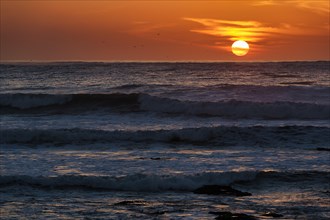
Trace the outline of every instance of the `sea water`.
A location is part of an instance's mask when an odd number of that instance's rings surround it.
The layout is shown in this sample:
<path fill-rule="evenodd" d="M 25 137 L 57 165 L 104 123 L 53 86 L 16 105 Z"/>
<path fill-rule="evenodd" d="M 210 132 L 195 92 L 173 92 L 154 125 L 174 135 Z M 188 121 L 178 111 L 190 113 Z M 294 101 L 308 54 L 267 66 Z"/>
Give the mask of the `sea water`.
<path fill-rule="evenodd" d="M 329 219 L 330 163 L 330 91 L 329 62 L 212 63 L 103 63 L 65 62 L 61 63 L 11 63 L 1 64 L 0 84 L 1 126 L 0 141 L 1 146 L 0 165 L 0 218 L 5 219 L 212 219 L 217 217 L 210 212 L 224 211 L 243 213 L 263 219 L 266 212 L 281 214 L 284 219 Z M 238 190 L 250 192 L 251 196 L 242 197 L 193 194 L 194 190 L 205 185 L 229 185 Z"/>

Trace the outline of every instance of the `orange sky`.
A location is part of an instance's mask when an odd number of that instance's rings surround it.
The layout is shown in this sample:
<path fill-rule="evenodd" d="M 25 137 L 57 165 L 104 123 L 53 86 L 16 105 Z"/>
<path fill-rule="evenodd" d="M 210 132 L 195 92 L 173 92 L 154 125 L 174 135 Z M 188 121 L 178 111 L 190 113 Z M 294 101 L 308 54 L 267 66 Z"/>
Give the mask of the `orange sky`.
<path fill-rule="evenodd" d="M 329 29 L 329 0 L 285 0 L 205 1 L 34 1 L 1 0 L 1 27 L 0 40 L 1 60 L 95 60 L 116 61 L 121 60 L 158 61 L 167 60 L 172 61 L 195 60 L 244 61 L 293 60 L 330 60 Z M 250 52 L 245 57 L 238 57 L 232 54 L 230 50 L 231 44 L 238 39 L 246 40 L 250 46 Z"/>

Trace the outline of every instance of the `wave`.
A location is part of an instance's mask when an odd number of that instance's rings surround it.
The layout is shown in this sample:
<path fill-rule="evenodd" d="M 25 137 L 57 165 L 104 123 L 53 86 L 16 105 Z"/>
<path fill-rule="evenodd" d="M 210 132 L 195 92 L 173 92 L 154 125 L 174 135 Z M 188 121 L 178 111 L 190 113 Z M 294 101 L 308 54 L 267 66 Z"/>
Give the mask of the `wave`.
<path fill-rule="evenodd" d="M 28 94 L 18 93 L 16 94 L 0 94 L 0 104 L 3 114 L 18 113 L 54 113 L 52 114 L 78 113 L 88 111 L 94 111 L 111 110 L 117 110 L 122 106 L 121 110 L 132 111 L 134 106 L 138 105 L 139 94 L 124 94 L 120 93 L 108 94 Z"/>
<path fill-rule="evenodd" d="M 318 181 L 329 181 L 330 176 L 328 172 L 308 171 L 284 172 L 276 172 L 272 171 L 268 172 L 264 171 L 242 171 L 240 172 L 209 172 L 187 175 L 178 174 L 174 175 L 136 174 L 118 177 L 112 176 L 99 176 L 67 175 L 51 177 L 45 176 L 29 176 L 25 175 L 9 176 L 0 176 L 0 187 L 17 186 L 29 186 L 39 188 L 62 189 L 84 188 L 88 189 L 107 190 L 154 192 L 167 191 L 192 191 L 204 185 L 230 185 L 239 182 L 250 182 L 264 180 L 275 181 L 301 181 L 305 180 Z"/>
<path fill-rule="evenodd" d="M 111 94 L 0 94 L 1 114 L 24 113 L 50 113 L 55 114 L 78 113 L 88 111 L 121 111 L 119 112 L 144 111 L 171 114 L 181 114 L 201 116 L 215 116 L 229 118 L 251 118 L 274 119 L 330 119 L 330 105 L 322 104 L 287 102 L 263 102 L 241 101 L 233 100 L 214 102 L 208 102 L 186 101 L 149 95 L 138 93 L 127 94 L 121 93 L 115 93 Z"/>
<path fill-rule="evenodd" d="M 72 96 L 70 95 L 59 95 L 39 94 L 0 94 L 0 103 L 2 107 L 8 106 L 9 107 L 17 108 L 22 109 L 26 109 L 44 106 L 57 105 L 62 105 L 71 101 L 72 101 Z"/>
<path fill-rule="evenodd" d="M 187 128 L 172 130 L 149 130 L 129 131 L 119 130 L 111 131 L 101 130 L 81 129 L 77 128 L 71 129 L 52 129 L 48 130 L 36 129 L 13 129 L 1 130 L 0 135 L 0 144 L 15 144 L 40 145 L 44 144 L 61 145 L 79 144 L 80 145 L 103 143 L 109 144 L 121 142 L 128 143 L 132 142 L 137 143 L 165 143 L 176 144 L 180 143 L 215 146 L 253 146 L 270 147 L 293 146 L 304 146 L 323 147 L 328 147 L 330 140 L 330 128 L 324 127 L 302 126 L 293 126 L 271 127 L 260 126 L 240 127 L 220 126 L 216 127 Z"/>
<path fill-rule="evenodd" d="M 253 172 L 227 172 L 225 173 L 203 173 L 195 175 L 166 175 L 162 176 L 158 175 L 136 174 L 122 177 L 100 176 L 75 176 L 69 175 L 54 177 L 48 177 L 40 176 L 36 177 L 26 176 L 0 176 L 0 186 L 21 185 L 52 188 L 62 188 L 77 187 L 112 190 L 135 191 L 163 191 L 170 190 L 191 191 L 203 185 L 210 184 L 228 185 L 236 181 L 245 181 L 254 179 L 257 173 Z"/>
<path fill-rule="evenodd" d="M 177 113 L 193 115 L 197 115 L 216 116 L 232 118 L 252 118 L 275 119 L 330 119 L 330 105 L 323 105 L 307 103 L 283 102 L 259 102 L 241 101 L 233 100 L 217 102 L 205 102 L 183 101 L 165 98 L 161 98 L 147 95 L 140 96 L 140 108 L 144 110 L 165 113 Z"/>

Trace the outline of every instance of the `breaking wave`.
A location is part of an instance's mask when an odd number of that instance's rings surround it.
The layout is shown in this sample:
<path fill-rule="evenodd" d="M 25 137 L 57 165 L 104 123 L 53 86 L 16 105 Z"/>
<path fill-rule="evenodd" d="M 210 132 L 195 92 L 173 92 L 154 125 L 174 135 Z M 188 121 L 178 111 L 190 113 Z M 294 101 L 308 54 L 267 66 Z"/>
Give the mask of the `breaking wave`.
<path fill-rule="evenodd" d="M 128 94 L 120 93 L 115 93 L 111 94 L 61 94 L 57 95 L 53 94 L 0 94 L 1 114 L 24 113 L 44 113 L 63 114 L 78 113 L 88 111 L 122 111 L 126 112 L 137 111 L 144 111 L 169 114 L 180 114 L 202 116 L 215 116 L 227 118 L 249 118 L 272 119 L 330 119 L 330 105 L 324 104 L 303 103 L 279 101 L 277 102 L 258 102 L 233 100 L 214 102 L 207 102 L 185 101 L 137 93 Z"/>
<path fill-rule="evenodd" d="M 254 179 L 257 173 L 253 172 L 236 172 L 214 173 L 203 173 L 195 175 L 158 175 L 136 174 L 121 177 L 101 176 L 78 176 L 68 175 L 53 177 L 48 177 L 40 176 L 36 177 L 28 176 L 0 176 L 0 186 L 17 185 L 25 185 L 38 187 L 55 188 L 62 188 L 77 187 L 112 190 L 133 191 L 162 191 L 171 190 L 190 191 L 203 185 L 210 184 L 228 185 L 236 181 L 246 181 Z"/>
<path fill-rule="evenodd" d="M 125 176 L 116 177 L 114 176 L 94 176 L 72 175 L 67 175 L 50 177 L 46 176 L 28 176 L 24 175 L 4 176 L 0 176 L 0 187 L 17 186 L 27 186 L 39 188 L 62 189 L 84 188 L 89 189 L 108 190 L 153 192 L 168 191 L 192 191 L 204 185 L 230 185 L 237 182 L 241 182 L 258 180 L 283 181 L 299 181 L 303 180 L 320 181 L 328 181 L 330 178 L 329 172 L 306 171 L 286 172 L 276 172 L 272 171 L 268 172 L 264 171 L 242 171 L 240 172 L 209 172 L 187 175 L 178 174 L 174 175 L 136 174 Z"/>
<path fill-rule="evenodd" d="M 283 102 L 259 102 L 241 101 L 233 100 L 217 102 L 204 102 L 182 101 L 165 98 L 161 98 L 147 95 L 145 95 L 140 98 L 141 102 L 140 108 L 144 110 L 165 113 L 178 113 L 192 115 L 199 115 L 218 116 L 232 118 L 252 118 L 275 119 L 330 119 L 330 105 L 323 105 L 307 103 Z"/>

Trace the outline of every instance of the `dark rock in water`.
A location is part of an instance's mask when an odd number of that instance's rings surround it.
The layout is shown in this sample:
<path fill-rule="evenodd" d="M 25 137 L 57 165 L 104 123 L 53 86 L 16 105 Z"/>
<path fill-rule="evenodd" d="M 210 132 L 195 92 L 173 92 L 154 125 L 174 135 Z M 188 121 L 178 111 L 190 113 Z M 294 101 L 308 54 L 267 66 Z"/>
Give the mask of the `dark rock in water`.
<path fill-rule="evenodd" d="M 173 135 L 169 140 L 169 142 L 175 142 L 173 143 L 178 142 L 182 141 L 182 139 L 178 136 L 177 135 Z"/>
<path fill-rule="evenodd" d="M 267 212 L 264 214 L 262 214 L 262 216 L 273 217 L 274 218 L 278 218 L 283 217 L 283 215 L 271 212 Z"/>
<path fill-rule="evenodd" d="M 165 211 L 156 211 L 154 212 L 146 213 L 144 214 L 153 215 L 162 215 L 166 213 Z"/>
<path fill-rule="evenodd" d="M 119 202 L 112 205 L 116 205 L 123 206 L 130 205 L 144 205 L 147 203 L 144 201 L 121 201 L 123 202 Z"/>
<path fill-rule="evenodd" d="M 252 194 L 247 192 L 243 192 L 232 188 L 230 186 L 212 185 L 205 185 L 193 191 L 194 193 L 199 194 L 217 195 L 236 196 L 251 196 Z"/>
<path fill-rule="evenodd" d="M 240 213 L 223 212 L 208 212 L 211 214 L 217 215 L 216 220 L 257 220 L 257 218 L 253 216 L 248 215 Z"/>
<path fill-rule="evenodd" d="M 161 158 L 159 157 L 154 157 L 156 158 L 152 157 L 149 159 L 154 160 L 161 160 Z"/>
<path fill-rule="evenodd" d="M 149 159 L 154 160 L 169 160 L 172 158 L 168 158 L 164 157 L 165 158 L 157 157 L 152 157 Z"/>
<path fill-rule="evenodd" d="M 330 191 L 324 191 L 323 193 L 330 195 Z"/>
<path fill-rule="evenodd" d="M 330 151 L 330 148 L 324 148 L 320 147 L 315 149 L 318 151 Z"/>

